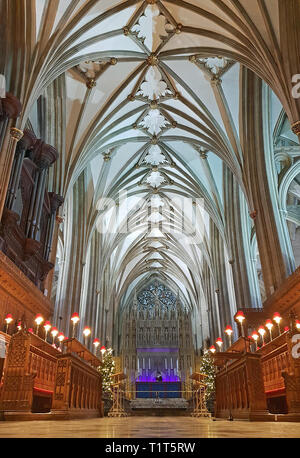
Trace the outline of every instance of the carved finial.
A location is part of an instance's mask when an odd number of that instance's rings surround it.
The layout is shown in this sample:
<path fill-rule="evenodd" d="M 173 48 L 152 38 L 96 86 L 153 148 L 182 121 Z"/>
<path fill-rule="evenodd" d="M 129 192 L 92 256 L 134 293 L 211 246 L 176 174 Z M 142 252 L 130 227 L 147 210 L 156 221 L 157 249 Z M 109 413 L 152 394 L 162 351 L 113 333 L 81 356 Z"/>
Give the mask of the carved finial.
<path fill-rule="evenodd" d="M 128 27 L 124 27 L 123 30 L 124 35 L 127 36 L 128 36 L 130 32 Z"/>

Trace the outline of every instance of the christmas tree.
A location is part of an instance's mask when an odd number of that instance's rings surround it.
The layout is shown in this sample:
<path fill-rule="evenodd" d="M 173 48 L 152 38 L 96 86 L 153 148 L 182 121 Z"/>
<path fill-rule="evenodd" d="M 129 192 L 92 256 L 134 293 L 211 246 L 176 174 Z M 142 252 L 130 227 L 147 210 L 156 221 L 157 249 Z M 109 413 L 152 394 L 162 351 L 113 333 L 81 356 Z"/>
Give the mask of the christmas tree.
<path fill-rule="evenodd" d="M 203 380 L 205 384 L 207 384 L 205 396 L 205 400 L 207 401 L 212 398 L 214 397 L 215 391 L 216 366 L 214 364 L 214 360 L 209 351 L 206 351 L 203 356 L 201 361 L 200 370 L 201 373 L 206 375 L 207 376 Z"/>
<path fill-rule="evenodd" d="M 115 372 L 115 362 L 113 359 L 112 355 L 113 351 L 112 349 L 108 349 L 104 354 L 102 362 L 102 364 L 98 369 L 102 376 L 102 386 L 103 394 L 108 396 L 111 397 L 112 395 L 112 376 Z"/>

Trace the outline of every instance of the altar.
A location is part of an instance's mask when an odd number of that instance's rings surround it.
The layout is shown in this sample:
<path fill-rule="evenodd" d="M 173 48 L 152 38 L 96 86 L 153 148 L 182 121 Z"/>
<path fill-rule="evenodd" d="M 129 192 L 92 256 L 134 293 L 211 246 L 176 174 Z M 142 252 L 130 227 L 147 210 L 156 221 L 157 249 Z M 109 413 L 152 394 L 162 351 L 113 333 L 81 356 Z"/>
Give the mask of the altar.
<path fill-rule="evenodd" d="M 181 398 L 181 381 L 175 382 L 161 382 L 136 382 L 136 398 L 151 398 L 149 399 L 158 398 Z"/>

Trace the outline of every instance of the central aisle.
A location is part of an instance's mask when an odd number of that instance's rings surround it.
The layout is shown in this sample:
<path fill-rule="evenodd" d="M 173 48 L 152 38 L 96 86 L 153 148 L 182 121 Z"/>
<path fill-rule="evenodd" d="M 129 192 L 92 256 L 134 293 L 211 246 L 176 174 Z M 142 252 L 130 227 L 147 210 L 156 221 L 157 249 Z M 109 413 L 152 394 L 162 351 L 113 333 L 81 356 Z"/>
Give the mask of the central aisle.
<path fill-rule="evenodd" d="M 61 421 L 0 422 L 0 438 L 255 438 L 259 437 L 266 438 L 300 438 L 299 424 L 295 423 L 255 422 L 237 421 L 229 422 L 225 420 L 219 420 L 215 421 L 205 418 L 179 417 L 138 417 L 134 416 L 125 418 L 100 418 L 83 420 Z"/>

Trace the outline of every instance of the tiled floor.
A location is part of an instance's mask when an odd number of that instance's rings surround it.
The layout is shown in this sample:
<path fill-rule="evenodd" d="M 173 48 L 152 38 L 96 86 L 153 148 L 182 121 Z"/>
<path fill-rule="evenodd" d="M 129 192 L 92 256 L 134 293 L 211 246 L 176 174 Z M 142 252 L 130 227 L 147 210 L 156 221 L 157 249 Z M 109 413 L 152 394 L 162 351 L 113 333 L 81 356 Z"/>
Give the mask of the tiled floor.
<path fill-rule="evenodd" d="M 300 438 L 300 423 L 253 422 L 241 421 L 230 422 L 223 420 L 214 421 L 207 418 L 177 417 L 132 417 L 125 418 L 103 418 L 67 421 L 39 421 L 17 422 L 0 422 L 0 438 L 125 438 L 259 438 Z"/>

